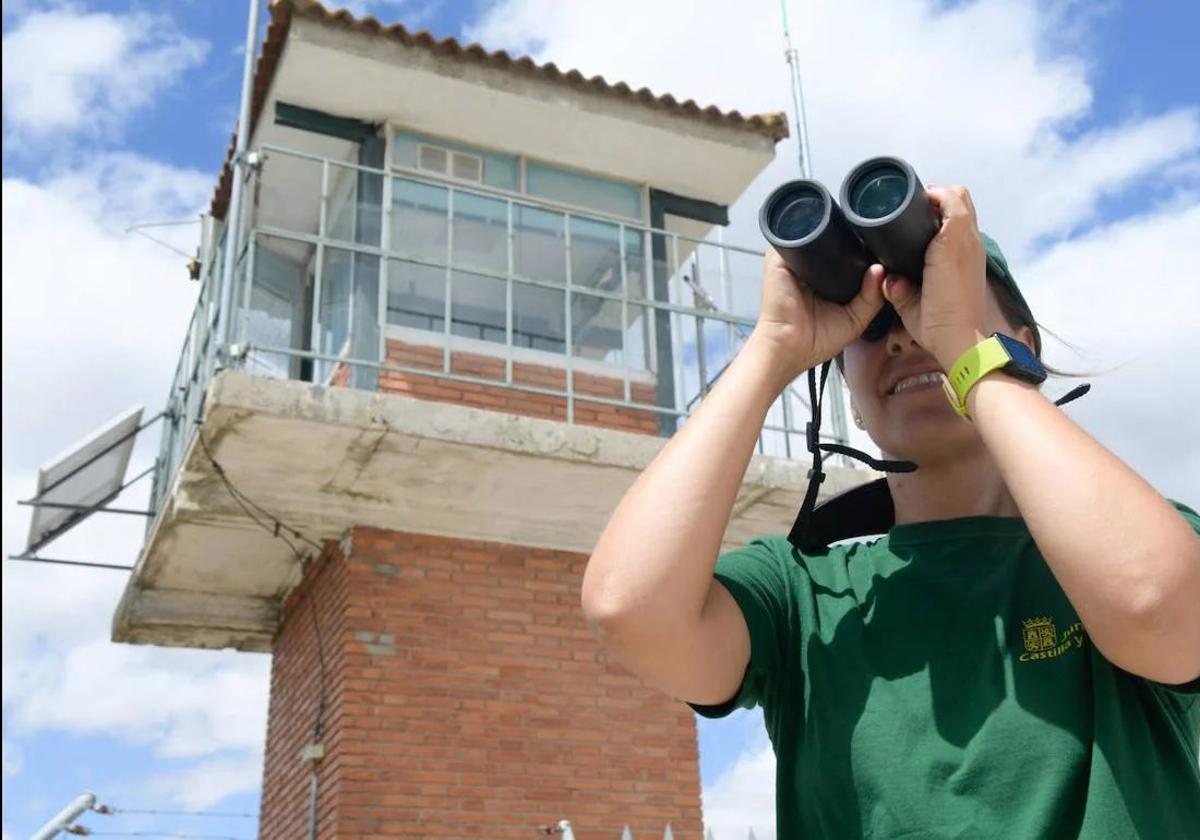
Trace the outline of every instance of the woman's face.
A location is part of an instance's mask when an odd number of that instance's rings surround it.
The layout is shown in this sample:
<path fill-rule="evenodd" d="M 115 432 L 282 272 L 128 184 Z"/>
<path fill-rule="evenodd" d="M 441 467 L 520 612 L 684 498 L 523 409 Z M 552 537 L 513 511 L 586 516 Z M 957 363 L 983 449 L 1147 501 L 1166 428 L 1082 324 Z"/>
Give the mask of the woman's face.
<path fill-rule="evenodd" d="M 847 346 L 843 352 L 844 374 L 850 391 L 852 408 L 861 419 L 864 428 L 886 456 L 926 464 L 957 456 L 981 443 L 973 424 L 963 421 L 950 406 L 942 387 L 943 372 L 938 362 L 911 337 L 898 318 L 893 327 L 880 341 L 868 342 L 860 339 Z M 1001 332 L 1014 337 L 1033 347 L 1032 332 L 1026 327 L 1014 328 L 1005 318 L 989 284 L 983 333 Z"/>

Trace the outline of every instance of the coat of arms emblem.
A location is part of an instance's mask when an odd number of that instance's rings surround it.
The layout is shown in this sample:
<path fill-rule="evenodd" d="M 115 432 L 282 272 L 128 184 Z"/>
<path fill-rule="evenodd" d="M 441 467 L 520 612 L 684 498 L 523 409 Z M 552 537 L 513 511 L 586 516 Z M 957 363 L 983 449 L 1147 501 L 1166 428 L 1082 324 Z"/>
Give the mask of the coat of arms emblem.
<path fill-rule="evenodd" d="M 1025 650 L 1029 652 L 1036 652 L 1050 649 L 1055 647 L 1058 641 L 1055 625 L 1050 617 L 1037 617 L 1023 620 L 1023 634 Z"/>

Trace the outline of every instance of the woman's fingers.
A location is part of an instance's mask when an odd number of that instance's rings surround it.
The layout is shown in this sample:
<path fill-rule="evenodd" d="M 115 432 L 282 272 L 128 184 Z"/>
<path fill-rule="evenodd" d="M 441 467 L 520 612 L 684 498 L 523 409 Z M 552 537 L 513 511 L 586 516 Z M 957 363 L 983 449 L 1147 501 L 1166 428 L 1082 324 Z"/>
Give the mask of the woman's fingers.
<path fill-rule="evenodd" d="M 926 193 L 932 205 L 939 213 L 943 222 L 956 218 L 975 218 L 975 210 L 973 202 L 967 189 L 961 186 L 945 187 L 934 186 L 926 188 Z"/>
<path fill-rule="evenodd" d="M 850 318 L 855 330 L 854 337 L 861 333 L 883 306 L 884 300 L 882 286 L 885 274 L 885 270 L 882 265 L 876 263 L 871 265 L 864 274 L 859 292 L 846 306 L 846 311 Z"/>
<path fill-rule="evenodd" d="M 909 279 L 901 275 L 889 274 L 885 279 L 883 285 L 883 294 L 886 299 L 900 315 L 904 316 L 907 311 L 918 304 L 919 298 L 919 291 L 914 283 Z"/>

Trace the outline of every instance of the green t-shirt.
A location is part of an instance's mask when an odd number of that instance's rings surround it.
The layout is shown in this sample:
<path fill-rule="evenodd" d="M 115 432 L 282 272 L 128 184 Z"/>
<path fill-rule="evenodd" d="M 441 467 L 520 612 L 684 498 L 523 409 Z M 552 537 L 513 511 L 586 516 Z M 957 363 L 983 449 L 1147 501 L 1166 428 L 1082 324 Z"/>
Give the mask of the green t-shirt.
<path fill-rule="evenodd" d="M 761 704 L 777 760 L 776 818 L 778 838 L 1104 838 L 1200 838 L 1200 772 L 1197 755 L 1200 726 L 1200 681 L 1170 688 L 1124 672 L 1099 655 L 1020 518 L 972 517 L 898 526 L 874 542 L 832 547 L 827 553 L 800 555 L 782 536 L 759 539 L 718 559 L 715 574 L 744 612 L 751 640 L 751 659 L 738 695 L 722 706 L 692 706 L 708 718 Z M 1200 517 L 1178 506 L 1198 532 Z"/>

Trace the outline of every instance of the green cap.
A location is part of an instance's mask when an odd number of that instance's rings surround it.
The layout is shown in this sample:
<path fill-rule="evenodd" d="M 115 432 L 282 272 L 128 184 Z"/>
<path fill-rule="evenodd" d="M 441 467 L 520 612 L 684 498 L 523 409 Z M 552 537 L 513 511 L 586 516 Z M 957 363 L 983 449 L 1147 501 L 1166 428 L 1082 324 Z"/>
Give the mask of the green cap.
<path fill-rule="evenodd" d="M 1000 283 L 1017 299 L 1027 312 L 1032 316 L 1032 311 L 1016 283 L 1012 275 L 1005 257 L 996 241 L 985 233 L 980 232 L 980 237 L 985 249 L 986 255 L 987 270 L 992 279 Z"/>
<path fill-rule="evenodd" d="M 994 282 L 1004 287 L 1017 302 L 1021 308 L 1035 337 L 1036 351 L 1040 357 L 1041 347 L 1041 337 L 1030 307 L 1020 290 L 1008 266 L 1007 261 L 997 242 L 985 233 L 980 232 L 980 237 L 986 251 L 986 265 L 988 277 Z"/>

